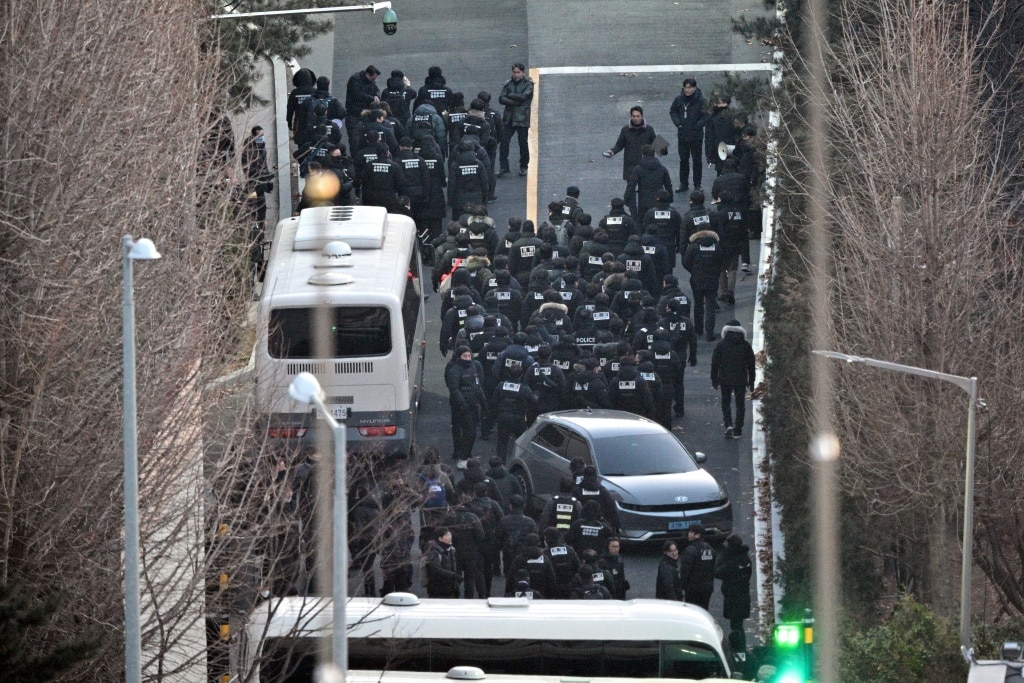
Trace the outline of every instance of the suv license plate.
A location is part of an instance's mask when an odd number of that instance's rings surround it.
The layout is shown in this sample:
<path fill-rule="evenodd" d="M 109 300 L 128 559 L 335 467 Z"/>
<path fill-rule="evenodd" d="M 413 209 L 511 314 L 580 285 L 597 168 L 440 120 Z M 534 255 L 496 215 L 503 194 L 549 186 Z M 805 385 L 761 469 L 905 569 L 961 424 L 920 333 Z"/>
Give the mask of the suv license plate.
<path fill-rule="evenodd" d="M 691 519 L 693 520 L 688 520 L 669 522 L 668 529 L 670 531 L 687 530 L 690 526 L 701 524 L 701 521 L 697 519 Z"/>
<path fill-rule="evenodd" d="M 336 419 L 348 419 L 350 412 L 350 408 L 347 406 L 329 406 L 331 416 Z"/>

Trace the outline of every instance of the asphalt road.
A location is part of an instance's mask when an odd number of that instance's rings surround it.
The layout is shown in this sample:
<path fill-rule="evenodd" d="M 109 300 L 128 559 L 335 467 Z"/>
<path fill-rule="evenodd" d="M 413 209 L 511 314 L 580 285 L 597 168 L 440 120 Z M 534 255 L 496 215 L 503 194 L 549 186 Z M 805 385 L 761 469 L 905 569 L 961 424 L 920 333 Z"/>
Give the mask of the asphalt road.
<path fill-rule="evenodd" d="M 498 181 L 498 202 L 488 208 L 501 229 L 511 215 L 538 219 L 526 211 L 563 197 L 567 185 L 579 185 L 582 205 L 598 221 L 606 212 L 611 198 L 622 194 L 621 158 L 605 159 L 599 155 L 613 143 L 633 104 L 643 105 L 649 123 L 673 145 L 664 162 L 677 186 L 678 159 L 668 111 L 685 75 L 695 77 L 706 97 L 721 86 L 723 65 L 764 63 L 768 53 L 731 31 L 731 17 L 764 13 L 760 0 L 643 0 L 584 0 L 557 2 L 546 0 L 420 0 L 394 1 L 400 24 L 396 36 L 384 36 L 378 18 L 365 13 L 338 14 L 333 44 L 333 93 L 343 98 L 347 77 L 373 63 L 382 71 L 381 83 L 394 68 L 402 69 L 418 89 L 431 65 L 441 66 L 451 88 L 465 93 L 468 101 L 483 89 L 497 96 L 513 62 L 526 63 L 537 83 L 534 163 L 528 178 L 512 174 Z M 712 343 L 700 340 L 697 367 L 687 368 L 687 415 L 674 421 L 674 429 L 689 450 L 707 453 L 707 469 L 726 485 L 734 504 L 734 530 L 748 540 L 753 537 L 752 482 L 749 430 L 744 440 L 725 440 L 723 434 L 717 391 L 712 390 L 708 375 Z M 429 340 L 425 395 L 419 419 L 421 442 L 451 453 L 447 394 L 443 382 L 444 361 L 437 349 L 439 300 L 433 295 L 427 303 Z M 653 597 L 658 550 L 644 547 L 625 550 L 633 597 Z M 719 313 L 718 326 L 735 317 L 750 331 L 756 276 L 748 276 L 737 285 L 735 306 L 724 306 Z M 477 442 L 475 455 L 489 457 L 494 442 Z M 710 612 L 721 615 L 721 595 L 716 592 Z M 709 191 L 715 172 L 705 168 L 703 186 Z M 677 261 L 675 273 L 685 284 L 689 278 Z M 320 53 L 306 60 L 323 63 L 325 55 Z M 556 67 L 571 67 L 568 74 L 551 72 Z M 683 197 L 675 205 L 685 212 L 686 201 Z M 672 65 L 703 65 L 684 70 Z M 512 164 L 519 158 L 513 141 Z M 637 65 L 648 69 L 615 69 Z M 599 66 L 608 73 L 592 73 Z"/>

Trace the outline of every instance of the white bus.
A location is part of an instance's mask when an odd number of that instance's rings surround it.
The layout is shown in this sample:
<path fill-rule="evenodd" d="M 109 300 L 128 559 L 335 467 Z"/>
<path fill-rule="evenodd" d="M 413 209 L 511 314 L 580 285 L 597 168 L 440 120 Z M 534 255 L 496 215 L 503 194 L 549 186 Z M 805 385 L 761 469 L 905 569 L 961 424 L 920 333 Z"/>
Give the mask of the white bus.
<path fill-rule="evenodd" d="M 414 222 L 408 217 L 388 213 L 381 207 L 315 207 L 278 223 L 272 243 L 259 309 L 255 355 L 256 405 L 269 436 L 275 439 L 312 439 L 315 413 L 289 396 L 288 387 L 296 374 L 305 371 L 316 375 L 326 395 L 325 400 L 335 418 L 346 420 L 348 445 L 356 450 L 374 446 L 387 453 L 408 452 L 415 435 L 415 414 L 422 385 L 425 348 L 425 321 L 420 258 Z M 314 312 L 319 305 L 329 307 L 329 340 L 325 340 L 326 356 L 318 359 L 314 341 Z"/>
<path fill-rule="evenodd" d="M 395 593 L 381 599 L 351 598 L 346 605 L 349 669 L 443 673 L 456 666 L 473 666 L 491 674 L 597 677 L 676 678 L 730 678 L 730 669 L 722 629 L 711 615 L 697 606 L 671 601 L 644 599 L 624 601 L 548 600 L 529 601 L 523 598 L 490 598 L 486 600 L 420 599 L 411 594 Z M 253 610 L 242 637 L 240 661 L 246 666 L 238 679 L 266 683 L 307 683 L 313 680 L 318 642 L 331 634 L 332 601 L 326 598 L 290 597 L 263 601 Z"/>
<path fill-rule="evenodd" d="M 346 676 L 347 683 L 422 683 L 444 681 L 486 681 L 490 683 L 639 683 L 648 679 L 633 677 L 594 677 L 568 678 L 561 676 L 532 676 L 497 674 L 489 674 L 476 667 L 463 667 L 454 668 L 444 673 L 411 672 L 407 671 L 370 671 L 350 670 Z M 697 679 L 663 678 L 660 683 L 696 683 Z M 704 683 L 729 683 L 732 679 L 713 678 L 715 679 L 702 679 Z"/>

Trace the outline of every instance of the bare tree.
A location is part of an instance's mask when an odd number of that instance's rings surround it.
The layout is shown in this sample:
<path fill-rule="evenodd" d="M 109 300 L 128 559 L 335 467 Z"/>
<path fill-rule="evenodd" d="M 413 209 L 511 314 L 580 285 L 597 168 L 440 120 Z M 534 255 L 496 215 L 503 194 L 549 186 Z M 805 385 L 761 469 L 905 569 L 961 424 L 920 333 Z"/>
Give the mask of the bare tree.
<path fill-rule="evenodd" d="M 241 332 L 246 307 L 244 227 L 238 220 L 231 139 L 223 136 L 218 108 L 227 101 L 214 69 L 216 58 L 201 51 L 205 10 L 201 3 L 167 3 L 135 7 L 103 0 L 83 4 L 11 0 L 0 17 L 0 66 L 6 74 L 2 93 L 3 131 L 0 141 L 0 475 L 0 581 L 69 596 L 35 647 L 98 634 L 102 647 L 88 667 L 68 674 L 69 679 L 106 681 L 121 678 L 123 656 L 121 373 L 121 235 L 152 238 L 164 257 L 136 268 L 140 482 L 142 538 L 144 668 L 148 677 L 191 679 L 204 667 L 205 518 L 202 513 L 203 414 L 218 407 L 203 396 L 202 387 L 244 353 Z"/>
<path fill-rule="evenodd" d="M 1005 166 L 999 149 L 1003 139 L 993 103 L 1008 84 L 989 81 L 983 68 L 990 26 L 1001 21 L 1007 5 L 998 1 L 973 25 L 967 4 L 922 0 L 847 0 L 833 4 L 835 34 L 827 47 L 832 89 L 827 94 L 828 136 L 832 151 L 828 184 L 832 246 L 832 324 L 837 346 L 841 351 L 978 378 L 990 411 L 979 432 L 978 521 L 981 540 L 977 562 L 1014 608 L 1020 610 L 1024 559 L 1017 531 L 1024 519 L 1020 495 L 1022 462 L 1014 410 L 1021 400 L 1024 370 L 1018 349 L 1024 298 L 1021 288 L 1024 264 L 1017 235 L 1021 203 L 1006 187 L 1021 168 Z M 961 510 L 967 406 L 962 391 L 926 380 L 853 367 L 837 371 L 835 413 L 843 450 L 842 488 L 857 502 L 882 554 L 893 554 L 909 571 L 920 594 L 946 615 L 954 613 L 959 556 L 956 540 Z M 790 178 L 799 178 L 803 156 L 786 159 Z M 793 136 L 801 121 L 790 118 Z"/>

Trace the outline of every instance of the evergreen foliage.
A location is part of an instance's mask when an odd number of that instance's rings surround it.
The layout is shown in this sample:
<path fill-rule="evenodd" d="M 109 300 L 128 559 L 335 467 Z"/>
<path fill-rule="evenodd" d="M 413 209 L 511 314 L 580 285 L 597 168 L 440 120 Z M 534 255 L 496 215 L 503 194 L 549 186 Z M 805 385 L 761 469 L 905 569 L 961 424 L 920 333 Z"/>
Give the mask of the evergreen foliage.
<path fill-rule="evenodd" d="M 840 679 L 846 683 L 902 683 L 909 681 L 924 683 L 941 683 L 965 679 L 967 666 L 959 654 L 958 636 L 952 625 L 909 597 L 902 597 L 883 624 L 861 631 L 846 631 L 842 646 Z"/>
<path fill-rule="evenodd" d="M 257 76 L 257 65 L 261 60 L 277 57 L 285 60 L 307 56 L 311 50 L 304 42 L 332 29 L 333 23 L 330 19 L 317 18 L 331 15 L 311 14 L 292 15 L 238 19 L 224 19 L 207 23 L 209 34 L 204 45 L 205 49 L 219 52 L 222 71 L 230 84 L 228 105 L 235 110 L 245 110 L 257 105 L 266 104 L 254 93 L 254 83 Z M 351 4 L 343 0 L 216 0 L 210 2 L 211 14 L 238 13 L 337 6 Z"/>
<path fill-rule="evenodd" d="M 53 680 L 79 663 L 89 660 L 98 647 L 99 639 L 78 639 L 50 645 L 45 651 L 39 651 L 37 639 L 43 636 L 61 601 L 58 595 L 54 594 L 41 598 L 36 598 L 23 589 L 0 583 L 0 673 L 0 678 L 9 683 L 40 683 Z"/>

